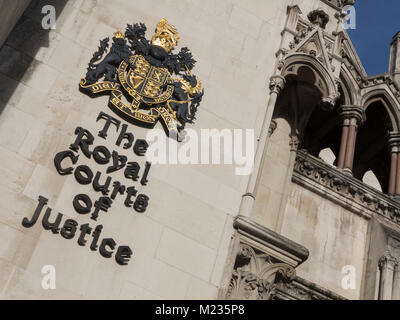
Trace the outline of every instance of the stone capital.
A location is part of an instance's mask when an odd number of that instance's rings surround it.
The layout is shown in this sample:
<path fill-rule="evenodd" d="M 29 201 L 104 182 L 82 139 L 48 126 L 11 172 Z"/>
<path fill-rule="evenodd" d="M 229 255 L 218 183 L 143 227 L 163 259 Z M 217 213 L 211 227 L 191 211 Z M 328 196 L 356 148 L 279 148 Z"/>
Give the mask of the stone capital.
<path fill-rule="evenodd" d="M 379 266 L 380 270 L 384 269 L 385 268 L 389 268 L 394 269 L 397 264 L 398 264 L 398 260 L 396 258 L 391 255 L 389 251 L 387 251 L 379 260 Z"/>
<path fill-rule="evenodd" d="M 400 132 L 389 132 L 388 135 L 388 142 L 389 148 L 391 152 L 397 152 L 399 151 L 400 143 Z"/>
<path fill-rule="evenodd" d="M 284 88 L 285 84 L 285 78 L 279 75 L 275 75 L 270 78 L 270 79 L 269 87 L 271 95 L 273 93 L 279 94 L 282 89 Z"/>
<path fill-rule="evenodd" d="M 269 300 L 273 298 L 276 293 L 276 286 L 280 283 L 291 283 L 296 276 L 296 272 L 294 267 L 284 262 L 280 262 L 274 257 L 250 245 L 244 243 L 240 243 L 236 254 L 234 267 L 228 287 L 226 292 L 225 299 L 232 299 L 236 300 L 240 299 L 253 300 Z"/>
<path fill-rule="evenodd" d="M 319 105 L 323 108 L 323 110 L 329 111 L 333 111 L 335 107 L 336 102 L 340 95 L 338 94 L 340 93 L 334 93 L 330 95 L 325 97 L 322 97 L 321 101 Z"/>
<path fill-rule="evenodd" d="M 358 126 L 358 127 L 362 125 L 365 121 L 366 120 L 365 111 L 362 107 L 354 105 L 342 105 L 340 108 L 340 113 L 341 117 L 345 120 L 350 120 L 349 123 L 350 125 L 354 124 Z"/>

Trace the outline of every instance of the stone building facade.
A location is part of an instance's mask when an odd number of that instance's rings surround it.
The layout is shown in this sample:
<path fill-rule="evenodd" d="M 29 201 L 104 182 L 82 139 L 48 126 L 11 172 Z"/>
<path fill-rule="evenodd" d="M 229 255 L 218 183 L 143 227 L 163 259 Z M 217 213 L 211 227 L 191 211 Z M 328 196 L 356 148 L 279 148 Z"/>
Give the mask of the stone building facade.
<path fill-rule="evenodd" d="M 0 1 L 0 14 L 10 13 L 0 26 L 0 161 L 1 165 L 0 198 L 0 297 L 6 299 L 293 299 L 400 299 L 400 204 L 400 82 L 399 33 L 390 44 L 391 55 L 389 73 L 368 77 L 343 25 L 344 7 L 352 2 L 344 0 L 223 0 L 113 1 L 93 0 L 53 1 L 57 16 L 55 29 L 42 29 L 43 8 L 49 1 Z M 100 197 L 92 185 L 77 184 L 76 175 L 61 175 L 55 166 L 55 156 L 75 142 L 78 126 L 94 134 L 94 147 L 101 145 L 115 151 L 119 133 L 111 124 L 106 140 L 97 134 L 105 125 L 99 114 L 112 115 L 138 139 L 145 139 L 149 129 L 127 122 L 107 107 L 107 97 L 92 98 L 80 92 L 78 85 L 100 40 L 133 23 L 144 22 L 150 33 L 163 16 L 178 29 L 181 47 L 188 46 L 197 61 L 194 71 L 201 81 L 205 92 L 194 123 L 187 126 L 197 132 L 204 128 L 227 129 L 255 129 L 254 169 L 250 175 L 236 175 L 234 165 L 151 165 L 146 184 L 138 185 L 138 191 L 150 197 L 145 213 L 126 207 L 123 197 L 115 199 L 108 213 L 101 213 L 96 222 L 75 210 L 72 200 L 76 194 L 86 194 L 94 201 Z M 103 225 L 102 236 L 130 246 L 133 253 L 127 265 L 120 265 L 73 239 L 68 239 L 69 228 L 53 232 L 50 221 L 55 222 L 57 212 L 81 225 Z M 51 215 L 46 228 L 41 216 L 35 225 L 23 224 L 24 218 L 29 220 L 41 203 Z M 55 266 L 56 289 L 43 289 L 43 266 Z M 105 166 L 80 154 L 79 163 L 102 173 Z M 136 157 L 132 149 L 117 149 L 129 159 Z M 112 178 L 123 180 L 123 172 L 116 172 Z M 140 166 L 145 167 L 144 159 L 139 157 Z"/>

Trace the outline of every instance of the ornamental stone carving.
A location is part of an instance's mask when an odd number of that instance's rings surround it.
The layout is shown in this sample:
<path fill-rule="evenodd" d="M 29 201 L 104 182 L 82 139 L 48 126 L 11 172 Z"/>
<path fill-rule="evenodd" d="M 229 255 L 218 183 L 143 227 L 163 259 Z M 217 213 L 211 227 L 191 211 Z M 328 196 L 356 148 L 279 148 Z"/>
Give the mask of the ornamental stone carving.
<path fill-rule="evenodd" d="M 349 175 L 347 175 L 338 169 L 309 154 L 304 150 L 298 150 L 292 180 L 296 183 L 332 201 L 357 214 L 362 215 L 369 219 L 372 215 L 377 214 L 395 223 L 400 224 L 400 203 L 389 196 L 365 184 L 359 180 Z"/>
<path fill-rule="evenodd" d="M 245 244 L 241 244 L 240 249 L 237 255 L 234 268 L 227 292 L 226 297 L 228 299 L 270 300 L 274 295 L 276 291 L 276 285 L 280 282 L 289 282 L 293 280 L 296 274 L 294 268 L 285 263 L 280 262 L 269 255 L 259 251 Z"/>
<path fill-rule="evenodd" d="M 361 126 L 366 120 L 365 109 L 359 106 L 342 105 L 340 109 L 340 114 L 343 119 L 352 119 L 352 118 L 356 119 L 358 127 L 359 126 Z"/>
<path fill-rule="evenodd" d="M 242 216 L 237 216 L 234 221 L 235 234 L 231 250 L 230 261 L 227 267 L 225 279 L 223 281 L 224 284 L 220 291 L 220 298 L 226 299 L 269 300 L 274 298 L 276 294 L 277 285 L 290 283 L 296 276 L 295 268 L 308 258 L 309 253 L 307 249 L 300 245 L 256 223 L 249 218 Z"/>
<path fill-rule="evenodd" d="M 387 267 L 388 266 L 389 266 L 393 269 L 399 262 L 395 257 L 393 257 L 389 251 L 386 251 L 384 255 L 380 258 L 378 264 L 379 268 L 381 271 Z"/>
<path fill-rule="evenodd" d="M 348 5 L 353 5 L 355 4 L 355 0 L 321 0 L 323 1 L 335 7 L 335 8 L 340 9 Z"/>
<path fill-rule="evenodd" d="M 282 89 L 283 89 L 285 84 L 285 80 L 284 77 L 277 75 L 276 76 L 272 76 L 270 79 L 269 87 L 271 95 L 273 93 L 279 94 Z"/>
<path fill-rule="evenodd" d="M 271 136 L 273 134 L 277 127 L 277 123 L 276 120 L 272 119 L 274 120 L 271 120 L 270 126 L 268 132 L 269 136 Z"/>
<path fill-rule="evenodd" d="M 311 23 L 320 27 L 324 30 L 326 26 L 329 21 L 329 15 L 321 9 L 317 9 L 310 12 L 307 16 L 309 20 Z"/>
<path fill-rule="evenodd" d="M 323 109 L 327 111 L 331 111 L 334 109 L 336 102 L 339 98 L 340 97 L 340 93 L 337 92 L 321 99 L 320 107 Z"/>
<path fill-rule="evenodd" d="M 275 292 L 275 299 L 284 300 L 344 300 L 345 298 L 317 285 L 299 277 L 295 277 L 294 281 L 288 282 L 282 282 L 277 284 Z"/>
<path fill-rule="evenodd" d="M 300 143 L 299 137 L 296 135 L 291 135 L 289 144 L 290 146 L 290 151 L 295 151 L 297 150 Z"/>

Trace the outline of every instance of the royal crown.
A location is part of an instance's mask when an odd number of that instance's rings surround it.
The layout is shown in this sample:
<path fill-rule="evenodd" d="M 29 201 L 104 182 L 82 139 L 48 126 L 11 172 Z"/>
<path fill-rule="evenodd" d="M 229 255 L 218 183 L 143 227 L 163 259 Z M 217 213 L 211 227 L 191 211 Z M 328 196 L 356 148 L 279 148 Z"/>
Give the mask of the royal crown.
<path fill-rule="evenodd" d="M 125 35 L 119 30 L 117 30 L 117 31 L 113 33 L 113 36 L 118 39 L 121 38 L 121 39 L 125 39 Z"/>
<path fill-rule="evenodd" d="M 155 30 L 155 34 L 152 37 L 152 42 L 151 40 L 152 45 L 158 46 L 163 48 L 166 52 L 169 52 L 177 45 L 179 38 L 176 28 L 172 25 L 168 24 L 168 21 L 164 18 L 158 22 L 158 23 Z"/>

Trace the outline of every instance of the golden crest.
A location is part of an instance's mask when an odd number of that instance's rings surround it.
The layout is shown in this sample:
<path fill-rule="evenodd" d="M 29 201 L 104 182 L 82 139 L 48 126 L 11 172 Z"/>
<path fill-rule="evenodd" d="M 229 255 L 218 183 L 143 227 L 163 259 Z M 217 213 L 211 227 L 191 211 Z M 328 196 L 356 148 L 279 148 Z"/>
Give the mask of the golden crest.
<path fill-rule="evenodd" d="M 163 48 L 166 52 L 170 52 L 177 44 L 179 40 L 178 32 L 177 32 L 176 28 L 172 25 L 168 24 L 168 21 L 164 18 L 158 22 L 158 23 L 156 27 L 155 33 L 152 37 L 152 45 L 158 46 Z"/>
<path fill-rule="evenodd" d="M 125 32 L 118 30 L 113 34 L 111 48 L 109 48 L 109 37 L 100 41 L 100 45 L 90 61 L 86 75 L 80 82 L 80 90 L 91 95 L 104 92 L 110 91 L 109 105 L 121 116 L 136 124 L 148 127 L 153 127 L 160 120 L 171 138 L 181 141 L 184 137 L 182 133 L 186 123 L 193 123 L 194 117 L 203 95 L 203 90 L 199 78 L 190 72 L 196 62 L 187 46 L 182 48 L 177 55 L 171 52 L 177 45 L 179 38 L 176 28 L 165 19 L 161 19 L 156 27 L 155 33 L 149 42 L 145 37 L 146 26 L 142 23 L 127 26 Z M 172 74 L 178 76 L 178 78 L 172 78 Z"/>

